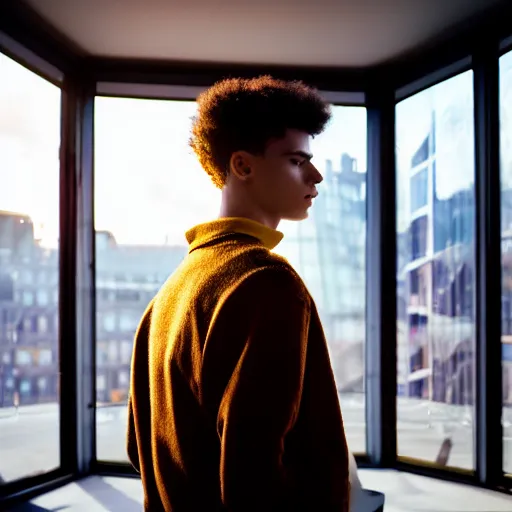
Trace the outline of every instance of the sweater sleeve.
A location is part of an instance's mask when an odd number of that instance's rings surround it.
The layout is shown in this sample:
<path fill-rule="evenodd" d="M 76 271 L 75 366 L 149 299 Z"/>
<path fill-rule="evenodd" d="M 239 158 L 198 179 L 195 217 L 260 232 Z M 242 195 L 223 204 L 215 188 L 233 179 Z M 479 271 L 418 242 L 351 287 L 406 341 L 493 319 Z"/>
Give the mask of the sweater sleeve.
<path fill-rule="evenodd" d="M 148 432 L 150 427 L 149 424 L 150 413 L 149 392 L 146 400 L 137 402 L 130 391 L 128 399 L 127 409 L 128 420 L 126 442 L 127 453 L 129 461 L 137 472 L 141 473 L 141 461 L 139 457 L 140 441 L 139 437 L 141 428 Z M 154 301 L 152 300 L 148 306 L 138 326 L 134 339 L 134 345 L 131 363 L 130 390 L 135 389 L 134 379 L 139 379 L 143 382 L 148 382 L 149 377 L 148 362 L 148 342 L 152 311 Z"/>
<path fill-rule="evenodd" d="M 217 417 L 217 426 L 221 444 L 220 478 L 223 504 L 231 512 L 287 510 L 293 507 L 298 495 L 293 476 L 287 471 L 285 451 L 286 436 L 296 420 L 300 404 L 305 367 L 310 311 L 310 303 L 302 285 L 290 271 L 259 271 L 241 285 L 236 297 L 238 317 L 234 322 L 244 326 L 245 339 L 236 366 L 223 395 Z"/>

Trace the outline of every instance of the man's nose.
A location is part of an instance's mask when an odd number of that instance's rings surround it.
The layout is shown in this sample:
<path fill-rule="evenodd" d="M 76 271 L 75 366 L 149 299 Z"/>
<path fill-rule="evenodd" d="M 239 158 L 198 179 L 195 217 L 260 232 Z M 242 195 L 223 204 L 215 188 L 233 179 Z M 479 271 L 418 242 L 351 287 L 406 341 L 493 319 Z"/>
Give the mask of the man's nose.
<path fill-rule="evenodd" d="M 309 178 L 314 184 L 318 184 L 322 182 L 323 180 L 323 176 L 313 164 L 310 164 L 310 174 Z"/>

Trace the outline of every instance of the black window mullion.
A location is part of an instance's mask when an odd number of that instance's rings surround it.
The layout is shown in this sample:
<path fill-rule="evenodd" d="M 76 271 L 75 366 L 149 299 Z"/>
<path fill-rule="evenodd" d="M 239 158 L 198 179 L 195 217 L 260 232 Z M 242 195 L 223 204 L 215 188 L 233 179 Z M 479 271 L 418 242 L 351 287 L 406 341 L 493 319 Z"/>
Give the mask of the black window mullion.
<path fill-rule="evenodd" d="M 391 467 L 396 463 L 396 352 L 397 347 L 396 330 L 396 230 L 395 155 L 395 102 L 393 89 L 386 86 L 384 80 L 374 80 L 376 87 L 367 93 L 368 136 L 367 255 L 367 294 L 366 401 L 367 449 L 370 461 L 376 466 Z"/>
<path fill-rule="evenodd" d="M 60 329 L 59 336 L 60 370 L 60 391 L 61 465 L 67 474 L 84 475 L 89 473 L 95 456 L 94 439 L 94 338 L 93 334 L 94 321 L 93 272 L 92 259 L 94 244 L 92 190 L 92 155 L 94 89 L 84 77 L 67 77 L 63 86 L 60 200 L 60 258 L 59 307 Z"/>
<path fill-rule="evenodd" d="M 499 47 L 496 41 L 478 41 L 478 49 L 474 55 L 475 147 L 476 245 L 477 281 L 476 292 L 477 322 L 476 345 L 476 392 L 475 417 L 476 430 L 475 447 L 477 477 L 483 485 L 497 487 L 503 475 L 502 418 L 501 326 L 501 202 L 499 140 Z"/>
<path fill-rule="evenodd" d="M 78 134 L 77 129 L 78 96 L 76 83 L 66 76 L 62 91 L 62 114 L 60 168 L 60 225 L 59 248 L 59 332 L 60 380 L 59 384 L 60 396 L 60 442 L 61 464 L 66 473 L 76 474 L 77 469 L 77 409 L 76 396 L 77 392 L 76 377 L 76 278 L 76 206 L 77 202 L 76 189 L 76 155 Z"/>

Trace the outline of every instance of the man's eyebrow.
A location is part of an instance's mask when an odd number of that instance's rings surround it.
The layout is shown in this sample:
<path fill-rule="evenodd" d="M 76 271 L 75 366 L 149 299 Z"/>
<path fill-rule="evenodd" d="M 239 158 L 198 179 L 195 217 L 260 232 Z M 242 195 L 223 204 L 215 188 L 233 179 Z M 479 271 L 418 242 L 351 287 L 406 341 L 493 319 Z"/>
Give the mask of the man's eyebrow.
<path fill-rule="evenodd" d="M 293 151 L 289 151 L 285 152 L 285 156 L 299 156 L 307 160 L 311 160 L 313 157 L 313 155 L 309 153 L 305 152 L 301 150 L 297 150 Z"/>

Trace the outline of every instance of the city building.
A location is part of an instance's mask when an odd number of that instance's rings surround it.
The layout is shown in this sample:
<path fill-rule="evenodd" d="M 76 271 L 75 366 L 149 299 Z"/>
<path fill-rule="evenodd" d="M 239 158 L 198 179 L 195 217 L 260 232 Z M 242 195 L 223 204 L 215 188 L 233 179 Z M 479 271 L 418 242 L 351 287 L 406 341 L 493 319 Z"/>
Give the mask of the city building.
<path fill-rule="evenodd" d="M 15 392 L 19 393 L 20 405 L 57 401 L 59 388 L 58 345 L 58 253 L 56 249 L 42 247 L 34 237 L 33 223 L 29 217 L 9 212 L 0 212 L 0 406 L 12 406 Z M 98 231 L 96 264 L 97 318 L 97 356 L 97 401 L 104 402 L 125 400 L 128 389 L 130 360 L 135 330 L 147 304 L 186 254 L 186 246 L 152 246 L 118 245 L 110 233 Z"/>
<path fill-rule="evenodd" d="M 15 391 L 19 394 L 21 404 L 55 400 L 58 392 L 58 266 L 58 255 L 55 249 L 41 247 L 34 237 L 34 228 L 31 220 L 28 216 L 2 211 L 0 215 L 0 406 L 12 406 Z"/>
<path fill-rule="evenodd" d="M 96 329 L 96 389 L 98 402 L 126 401 L 129 385 L 129 374 L 134 335 L 139 322 L 148 304 L 168 277 L 177 267 L 188 251 L 186 246 L 160 245 L 129 245 L 117 244 L 113 235 L 108 232 L 97 232 L 96 241 L 96 292 L 97 306 Z"/>

